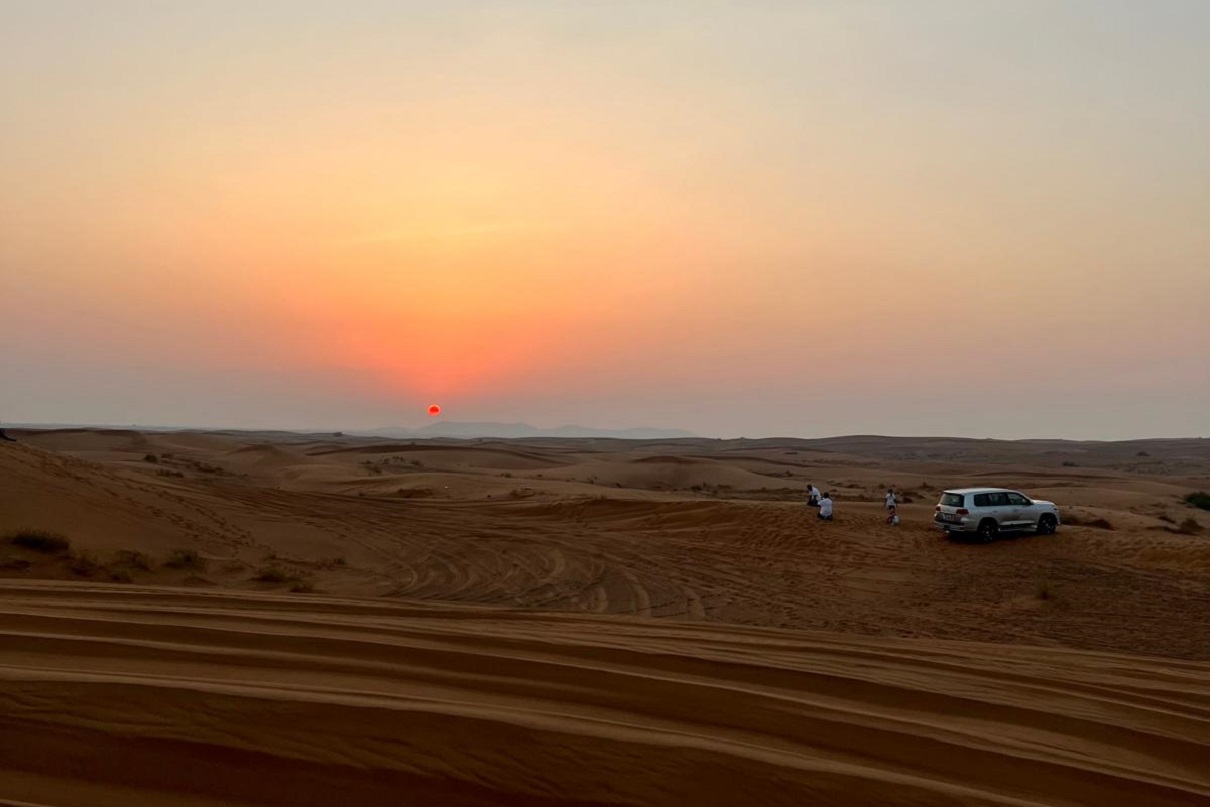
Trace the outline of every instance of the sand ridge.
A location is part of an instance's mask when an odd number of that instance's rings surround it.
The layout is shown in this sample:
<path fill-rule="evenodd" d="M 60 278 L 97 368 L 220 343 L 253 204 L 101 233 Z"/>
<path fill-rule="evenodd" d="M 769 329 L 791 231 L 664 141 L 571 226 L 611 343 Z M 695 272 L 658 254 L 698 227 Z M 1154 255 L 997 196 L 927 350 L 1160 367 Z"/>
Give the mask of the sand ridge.
<path fill-rule="evenodd" d="M 1085 803 L 1185 805 L 1209 798 L 1210 666 L 1077 651 L 820 635 L 731 626 L 266 594 L 6 582 L 0 585 L 0 691 L 6 747 L 19 747 L 0 776 L 0 792 L 37 803 L 74 804 L 71 789 L 84 781 L 94 793 L 123 793 L 129 804 L 158 803 L 175 792 L 227 804 L 324 804 L 346 786 L 364 803 L 386 803 L 387 793 L 438 793 L 446 804 L 522 803 L 719 804 L 757 803 L 880 804 L 896 803 L 1022 805 Z M 85 747 L 109 743 L 127 759 L 111 768 L 89 766 Z M 245 765 L 266 770 L 265 784 L 247 781 Z M 287 772 L 302 768 L 312 775 L 292 785 Z M 66 770 L 73 781 L 56 791 L 54 777 Z M 45 707 L 71 701 L 69 712 Z"/>

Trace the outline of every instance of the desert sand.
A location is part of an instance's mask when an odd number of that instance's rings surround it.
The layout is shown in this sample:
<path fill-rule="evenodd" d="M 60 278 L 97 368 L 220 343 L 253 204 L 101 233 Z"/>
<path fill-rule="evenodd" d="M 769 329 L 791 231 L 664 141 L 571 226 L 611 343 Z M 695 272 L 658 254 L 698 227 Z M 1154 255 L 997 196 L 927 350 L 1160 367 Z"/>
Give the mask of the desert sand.
<path fill-rule="evenodd" d="M 1210 517 L 1181 500 L 1190 491 L 1210 489 L 1210 440 L 1095 443 L 858 437 L 827 440 L 456 440 L 405 441 L 284 433 L 69 430 L 9 431 L 20 442 L 0 444 L 0 535 L 31 528 L 63 535 L 70 549 L 0 545 L 0 748 L 0 804 L 73 805 L 511 804 L 1210 805 Z M 985 546 L 951 542 L 931 527 L 932 506 L 943 487 L 1003 484 L 1057 502 L 1068 521 L 1055 536 L 1019 536 Z M 807 481 L 834 492 L 837 521 L 821 525 L 801 502 Z M 885 525 L 880 502 L 888 484 L 908 497 L 900 527 Z"/>

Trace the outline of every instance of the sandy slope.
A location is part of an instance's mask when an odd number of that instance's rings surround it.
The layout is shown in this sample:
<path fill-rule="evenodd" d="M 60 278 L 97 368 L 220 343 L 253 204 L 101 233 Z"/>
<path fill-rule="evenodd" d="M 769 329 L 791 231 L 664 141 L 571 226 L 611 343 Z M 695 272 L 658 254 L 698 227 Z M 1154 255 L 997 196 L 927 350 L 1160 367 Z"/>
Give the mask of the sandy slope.
<path fill-rule="evenodd" d="M 1177 503 L 1189 480 L 1085 471 L 1078 487 L 1067 468 L 1056 476 L 1035 468 L 1033 491 L 1052 496 L 1086 520 L 1107 515 L 1116 529 L 1068 527 L 1052 538 L 1027 536 L 983 548 L 945 542 L 929 525 L 929 504 L 907 504 L 901 528 L 886 527 L 878 502 L 851 502 L 860 495 L 875 500 L 878 487 L 861 486 L 859 476 L 903 474 L 860 459 L 827 467 L 788 467 L 801 477 L 840 482 L 848 492 L 838 498 L 838 521 L 821 526 L 799 502 L 755 499 L 778 491 L 731 491 L 726 498 L 691 490 L 731 463 L 783 475 L 795 454 L 674 460 L 661 445 L 645 457 L 606 452 L 549 452 L 493 446 L 388 446 L 402 458 L 376 474 L 354 459 L 334 466 L 331 446 L 265 445 L 232 448 L 230 439 L 186 457 L 182 446 L 206 444 L 195 436 L 169 435 L 173 449 L 154 464 L 142 460 L 149 444 L 138 445 L 138 459 L 96 463 L 24 443 L 0 447 L 0 531 L 25 525 L 61 531 L 103 562 L 125 548 L 164 558 L 173 548 L 198 548 L 210 561 L 205 570 L 120 570 L 136 582 L 285 590 L 292 583 L 264 584 L 254 579 L 270 566 L 323 592 L 622 614 L 913 637 L 1018 642 L 1210 659 L 1210 602 L 1210 539 L 1174 534 L 1160 515 L 1182 515 Z M 668 467 L 706 475 L 675 491 L 553 480 L 550 467 L 525 480 L 493 464 L 516 453 L 545 457 L 563 471 L 594 461 L 601 468 L 627 467 L 662 474 Z M 0 547 L 0 577 L 80 579 L 65 558 L 17 557 L 28 569 L 5 569 L 13 550 Z M 100 450 L 105 436 L 88 435 L 88 450 Z M 299 490 L 300 467 L 317 475 Z M 467 465 L 474 452 L 483 452 L 485 466 Z M 119 432 L 108 437 L 116 447 L 131 437 Z M 964 469 L 971 475 L 991 473 L 980 465 Z M 108 579 L 104 570 L 85 579 Z"/>
<path fill-rule="evenodd" d="M 18 433 L 20 444 L 0 443 L 0 534 L 24 525 L 69 535 L 72 553 L 44 553 L 0 543 L 0 805 L 613 803 L 620 804 L 1210 804 L 1210 535 L 1175 531 L 1181 520 L 1210 521 L 1180 500 L 1189 489 L 1210 489 L 1210 448 L 1202 441 L 1157 441 L 1126 445 L 850 438 L 834 441 L 435 441 L 417 444 L 315 436 L 65 431 Z M 1005 484 L 1053 499 L 1083 524 L 981 547 L 945 541 L 929 524 L 938 489 L 965 484 Z M 807 480 L 836 491 L 837 521 L 821 525 L 799 501 Z M 884 524 L 880 490 L 891 483 L 913 498 L 898 529 Z M 198 549 L 205 563 L 185 568 L 160 564 L 174 549 Z"/>
<path fill-rule="evenodd" d="M 1191 805 L 1210 799 L 1210 665 L 1071 651 L 819 635 L 725 626 L 350 600 L 62 584 L 0 583 L 0 742 L 5 750 L 0 797 L 37 804 L 399 804 L 403 803 L 784 804 Z"/>

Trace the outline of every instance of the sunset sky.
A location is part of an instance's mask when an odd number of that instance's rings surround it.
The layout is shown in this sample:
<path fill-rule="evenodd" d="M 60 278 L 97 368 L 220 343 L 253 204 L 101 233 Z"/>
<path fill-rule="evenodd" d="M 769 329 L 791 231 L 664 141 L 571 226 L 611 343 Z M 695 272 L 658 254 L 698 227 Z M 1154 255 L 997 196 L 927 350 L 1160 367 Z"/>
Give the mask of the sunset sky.
<path fill-rule="evenodd" d="M 0 0 L 0 421 L 344 429 L 423 424 L 434 401 L 450 420 L 685 428 L 706 436 L 819 436 L 853 433 L 1096 438 L 1210 435 L 1210 4 L 1199 0 L 899 0 L 505 2 Z"/>

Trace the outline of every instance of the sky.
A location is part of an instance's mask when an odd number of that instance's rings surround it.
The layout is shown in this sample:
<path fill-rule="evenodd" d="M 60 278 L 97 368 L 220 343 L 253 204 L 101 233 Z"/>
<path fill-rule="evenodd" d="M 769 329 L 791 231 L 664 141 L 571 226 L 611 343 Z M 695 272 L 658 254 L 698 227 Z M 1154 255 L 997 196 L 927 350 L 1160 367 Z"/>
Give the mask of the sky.
<path fill-rule="evenodd" d="M 868 434 L 1109 439 L 1210 435 L 1210 90 L 1206 79 L 1210 5 L 1199 0 L 764 0 L 547 0 L 92 2 L 0 0 L 0 421 L 320 429 L 426 425 L 428 404 L 440 403 L 448 420 L 680 428 L 715 437 Z"/>

